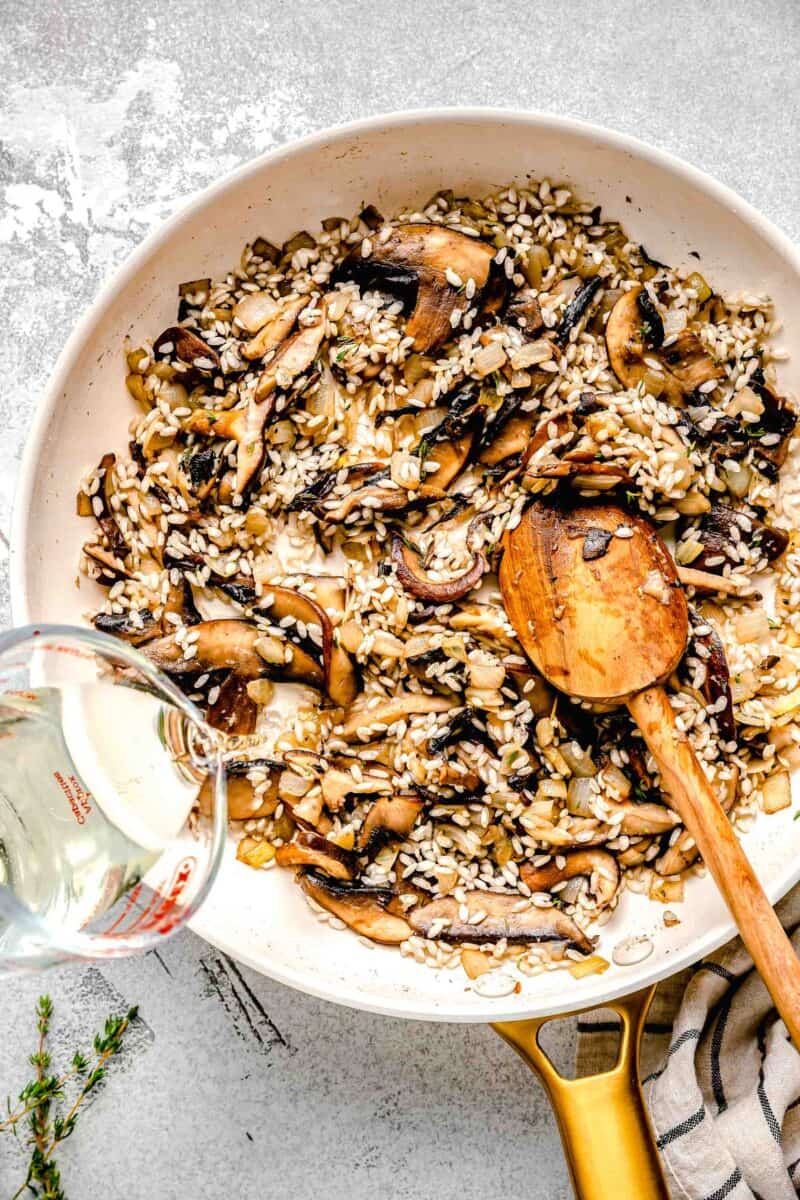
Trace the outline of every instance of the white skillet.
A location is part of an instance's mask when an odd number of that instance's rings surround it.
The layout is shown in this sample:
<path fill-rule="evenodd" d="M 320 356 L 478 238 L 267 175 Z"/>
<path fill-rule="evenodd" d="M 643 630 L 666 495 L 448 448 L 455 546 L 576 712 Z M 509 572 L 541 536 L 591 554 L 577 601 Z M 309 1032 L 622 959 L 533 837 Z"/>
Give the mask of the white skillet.
<path fill-rule="evenodd" d="M 79 591 L 74 583 L 86 525 L 75 516 L 75 493 L 81 474 L 109 449 L 123 449 L 133 406 L 124 386 L 122 339 L 153 335 L 174 319 L 179 282 L 223 273 L 238 260 L 242 244 L 260 234 L 278 243 L 300 228 L 317 229 L 322 217 L 351 214 L 370 201 L 387 215 L 403 205 L 423 203 L 442 186 L 474 196 L 530 175 L 574 183 L 583 198 L 595 200 L 655 257 L 688 272 L 698 268 L 717 290 L 767 291 L 786 324 L 780 343 L 800 346 L 800 253 L 782 233 L 732 192 L 691 166 L 630 138 L 566 118 L 499 110 L 444 109 L 382 116 L 314 135 L 255 160 L 202 192 L 136 250 L 99 293 L 62 352 L 27 443 L 17 494 L 12 537 L 12 603 L 15 623 L 43 620 L 78 623 L 99 599 L 85 578 Z M 719 946 L 736 931 L 711 879 L 690 879 L 675 928 L 662 925 L 663 907 L 627 893 L 603 933 L 600 949 L 608 959 L 616 944 L 638 934 L 651 938 L 652 952 L 641 962 L 575 981 L 560 971 L 527 980 L 520 993 L 492 1000 L 478 995 L 461 972 L 446 973 L 421 966 L 391 950 L 365 947 L 356 938 L 318 923 L 285 872 L 258 873 L 236 862 L 230 846 L 218 881 L 193 926 L 198 934 L 244 963 L 295 988 L 347 1005 L 407 1018 L 455 1021 L 512 1020 L 598 1005 L 667 976 Z M 747 839 L 747 851 L 772 901 L 779 899 L 800 877 L 800 825 L 789 810 L 759 819 Z M 782 366 L 782 389 L 800 391 L 798 361 Z"/>

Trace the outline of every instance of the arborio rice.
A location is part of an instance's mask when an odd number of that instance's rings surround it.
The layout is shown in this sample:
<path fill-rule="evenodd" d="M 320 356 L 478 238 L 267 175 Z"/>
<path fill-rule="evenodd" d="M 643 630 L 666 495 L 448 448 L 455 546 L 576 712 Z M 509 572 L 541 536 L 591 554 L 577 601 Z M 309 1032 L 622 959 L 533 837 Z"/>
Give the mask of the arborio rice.
<path fill-rule="evenodd" d="M 177 680 L 231 739 L 230 810 L 240 859 L 252 867 L 290 866 L 320 918 L 427 962 L 463 966 L 474 977 L 511 954 L 526 974 L 565 963 L 578 975 L 608 965 L 592 950 L 624 887 L 649 894 L 677 922 L 686 873 L 703 870 L 626 710 L 598 714 L 553 692 L 526 661 L 502 608 L 495 573 L 503 539 L 534 495 L 554 503 L 605 495 L 652 520 L 673 551 L 693 612 L 687 656 L 668 683 L 671 704 L 738 830 L 790 804 L 789 771 L 799 762 L 800 628 L 796 604 L 800 562 L 791 471 L 782 472 L 796 421 L 774 378 L 776 324 L 768 297 L 717 295 L 700 270 L 680 274 L 655 260 L 598 208 L 545 181 L 473 201 L 442 192 L 419 212 L 326 219 L 319 234 L 298 233 L 280 249 L 259 237 L 227 276 L 181 284 L 177 322 L 157 338 L 126 350 L 128 390 L 138 405 L 127 453 L 110 454 L 83 480 L 78 511 L 96 522 L 81 569 L 108 589 L 94 625 L 133 642 Z"/>

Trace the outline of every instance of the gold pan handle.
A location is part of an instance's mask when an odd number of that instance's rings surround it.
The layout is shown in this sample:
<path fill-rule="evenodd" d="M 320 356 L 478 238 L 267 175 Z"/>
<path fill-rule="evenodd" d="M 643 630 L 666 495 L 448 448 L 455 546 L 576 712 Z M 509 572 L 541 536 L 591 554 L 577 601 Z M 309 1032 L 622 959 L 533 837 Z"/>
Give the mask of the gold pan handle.
<path fill-rule="evenodd" d="M 638 1078 L 639 1051 L 644 1022 L 655 988 L 650 988 L 606 1005 L 618 1013 L 622 1023 L 618 1061 L 610 1071 L 574 1080 L 562 1078 L 538 1042 L 539 1032 L 550 1018 L 495 1023 L 493 1027 L 540 1077 L 554 1109 L 577 1200 L 666 1200 L 670 1200 Z"/>

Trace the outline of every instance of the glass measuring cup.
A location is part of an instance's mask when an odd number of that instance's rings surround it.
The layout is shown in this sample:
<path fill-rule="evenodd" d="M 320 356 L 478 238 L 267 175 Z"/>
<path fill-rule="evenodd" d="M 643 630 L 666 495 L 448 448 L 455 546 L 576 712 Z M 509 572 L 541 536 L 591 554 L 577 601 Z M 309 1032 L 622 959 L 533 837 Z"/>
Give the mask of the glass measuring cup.
<path fill-rule="evenodd" d="M 223 742 L 192 703 L 138 651 L 123 642 L 90 629 L 42 625 L 0 633 L 0 971 L 35 968 L 71 960 L 123 955 L 152 947 L 178 929 L 201 905 L 218 869 L 225 841 L 227 814 Z M 200 792 L 202 816 L 194 809 Z"/>

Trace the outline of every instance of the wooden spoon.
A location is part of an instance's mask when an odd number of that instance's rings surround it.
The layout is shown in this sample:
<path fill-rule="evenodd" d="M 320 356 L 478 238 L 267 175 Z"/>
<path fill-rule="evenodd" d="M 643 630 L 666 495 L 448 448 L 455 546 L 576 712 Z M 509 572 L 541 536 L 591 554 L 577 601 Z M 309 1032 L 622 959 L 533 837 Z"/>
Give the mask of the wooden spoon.
<path fill-rule="evenodd" d="M 657 764 L 672 808 L 679 814 L 722 893 L 756 965 L 795 1044 L 800 1050 L 800 963 L 685 735 L 679 730 L 662 684 L 683 657 L 688 634 L 688 607 L 669 552 L 647 522 L 611 505 L 587 505 L 565 511 L 536 501 L 525 513 L 518 527 L 506 536 L 499 576 L 506 611 L 528 656 L 549 682 L 572 697 L 588 701 L 626 704 Z"/>

